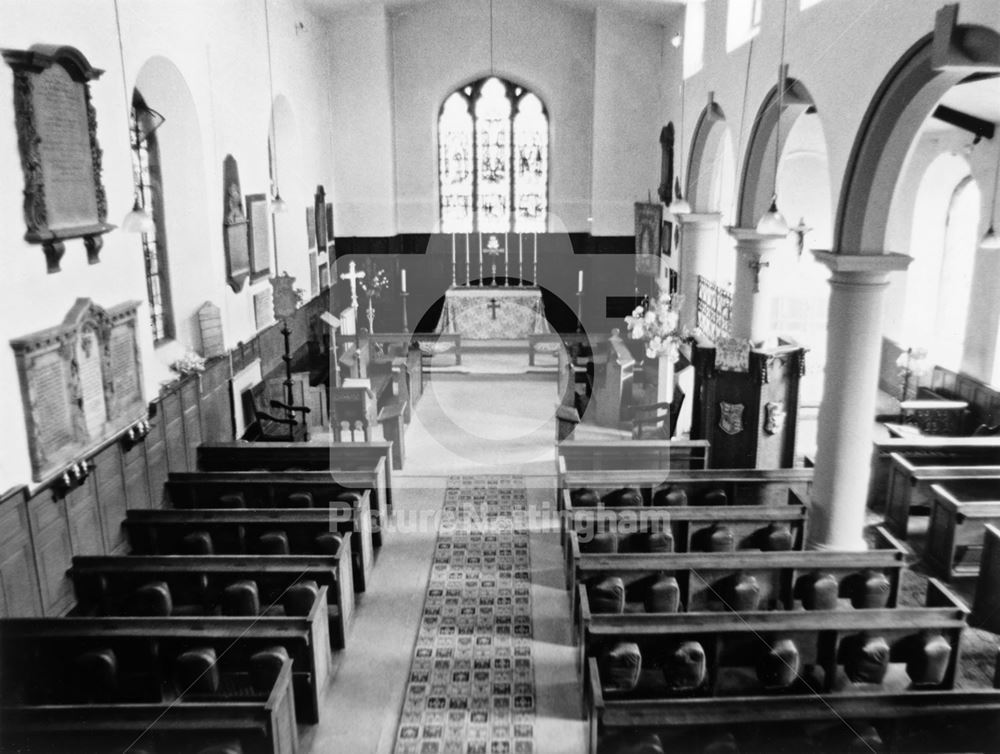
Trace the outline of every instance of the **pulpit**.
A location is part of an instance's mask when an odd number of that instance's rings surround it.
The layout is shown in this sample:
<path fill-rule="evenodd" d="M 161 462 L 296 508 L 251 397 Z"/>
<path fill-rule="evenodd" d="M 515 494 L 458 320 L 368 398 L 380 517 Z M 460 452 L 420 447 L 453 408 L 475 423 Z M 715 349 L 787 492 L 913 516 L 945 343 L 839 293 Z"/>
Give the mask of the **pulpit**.
<path fill-rule="evenodd" d="M 747 342 L 721 338 L 717 343 L 701 339 L 692 346 L 692 359 L 695 370 L 695 387 L 691 439 L 707 439 L 711 444 L 711 468 L 791 468 L 794 464 L 796 427 L 800 380 L 805 368 L 805 349 L 792 341 L 781 341 L 773 348 L 750 348 Z"/>

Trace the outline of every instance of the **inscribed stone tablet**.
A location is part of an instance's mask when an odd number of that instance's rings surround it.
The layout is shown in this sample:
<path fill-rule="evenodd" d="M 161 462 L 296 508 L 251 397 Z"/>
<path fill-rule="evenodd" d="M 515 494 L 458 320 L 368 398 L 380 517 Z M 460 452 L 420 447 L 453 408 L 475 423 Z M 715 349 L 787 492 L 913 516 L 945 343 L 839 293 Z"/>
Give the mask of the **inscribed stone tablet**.
<path fill-rule="evenodd" d="M 61 354 L 57 350 L 40 355 L 35 359 L 29 378 L 29 392 L 38 442 L 38 451 L 43 454 L 49 448 L 56 449 L 73 441 L 73 426 L 67 388 L 68 370 Z"/>
<path fill-rule="evenodd" d="M 110 369 L 114 393 L 114 405 L 111 413 L 115 418 L 132 403 L 141 400 L 138 370 L 135 353 L 135 337 L 133 328 L 127 325 L 114 328 L 111 333 L 109 343 Z"/>
<path fill-rule="evenodd" d="M 92 438 L 101 436 L 107 416 L 103 382 L 103 372 L 101 362 L 101 347 L 96 333 L 93 329 L 80 332 L 76 350 L 78 372 L 85 424 L 88 435 Z"/>

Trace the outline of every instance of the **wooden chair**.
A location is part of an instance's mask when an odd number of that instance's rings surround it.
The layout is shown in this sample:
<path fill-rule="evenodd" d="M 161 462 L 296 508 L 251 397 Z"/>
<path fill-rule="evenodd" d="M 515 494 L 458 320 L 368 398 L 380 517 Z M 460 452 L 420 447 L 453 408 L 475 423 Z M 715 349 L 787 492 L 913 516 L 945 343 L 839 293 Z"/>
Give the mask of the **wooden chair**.
<path fill-rule="evenodd" d="M 293 406 L 279 400 L 271 399 L 265 403 L 267 390 L 263 382 L 251 389 L 250 407 L 253 415 L 253 420 L 242 437 L 244 440 L 271 442 L 276 441 L 308 441 L 308 428 L 305 416 L 310 413 L 310 408 L 305 406 Z M 262 404 L 285 413 L 285 419 L 261 409 Z M 292 417 L 295 413 L 302 413 L 301 422 Z"/>
<path fill-rule="evenodd" d="M 631 416 L 632 438 L 637 440 L 648 439 L 671 439 L 675 430 L 684 398 L 684 393 L 675 388 L 673 401 L 630 406 Z"/>

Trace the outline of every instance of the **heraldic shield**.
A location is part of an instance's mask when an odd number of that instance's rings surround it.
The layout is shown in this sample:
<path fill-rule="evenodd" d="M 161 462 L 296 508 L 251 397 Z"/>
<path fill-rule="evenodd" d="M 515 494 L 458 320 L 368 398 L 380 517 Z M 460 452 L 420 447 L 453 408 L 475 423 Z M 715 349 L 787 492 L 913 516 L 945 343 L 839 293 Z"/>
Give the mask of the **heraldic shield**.
<path fill-rule="evenodd" d="M 736 404 L 720 401 L 720 414 L 719 427 L 728 434 L 733 435 L 740 433 L 743 429 L 743 418 L 744 404 Z"/>

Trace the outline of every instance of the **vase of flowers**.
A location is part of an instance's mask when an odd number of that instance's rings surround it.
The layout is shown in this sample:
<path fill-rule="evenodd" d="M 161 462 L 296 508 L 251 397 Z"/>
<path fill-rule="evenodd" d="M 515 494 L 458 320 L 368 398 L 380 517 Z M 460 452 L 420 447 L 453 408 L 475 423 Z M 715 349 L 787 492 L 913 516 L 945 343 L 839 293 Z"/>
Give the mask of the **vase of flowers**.
<path fill-rule="evenodd" d="M 901 394 L 900 401 L 908 401 L 911 384 L 914 388 L 918 387 L 920 379 L 928 372 L 927 358 L 928 354 L 926 348 L 910 347 L 899 355 L 896 361 L 896 365 L 899 370 L 899 377 L 901 381 Z"/>
<path fill-rule="evenodd" d="M 375 313 L 373 301 L 381 296 L 382 292 L 389 287 L 389 279 L 384 269 L 377 266 L 369 259 L 365 266 L 365 277 L 360 280 L 359 284 L 367 298 L 367 309 L 366 314 L 369 326 L 369 333 L 374 333 L 374 323 Z"/>
<path fill-rule="evenodd" d="M 658 281 L 659 292 L 654 298 L 648 297 L 625 318 L 630 338 L 644 342 L 646 356 L 651 359 L 658 359 L 656 402 L 672 402 L 674 377 L 673 368 L 677 355 L 678 346 L 683 337 L 679 321 L 680 296 L 672 295 L 666 287 L 666 279 Z"/>

